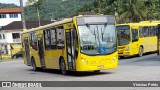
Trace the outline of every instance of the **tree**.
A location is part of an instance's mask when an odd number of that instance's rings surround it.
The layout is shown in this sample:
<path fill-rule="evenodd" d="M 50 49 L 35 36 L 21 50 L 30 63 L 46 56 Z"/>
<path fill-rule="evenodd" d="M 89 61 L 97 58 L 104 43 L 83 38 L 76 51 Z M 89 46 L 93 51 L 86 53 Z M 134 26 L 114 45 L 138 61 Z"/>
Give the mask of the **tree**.
<path fill-rule="evenodd" d="M 98 9 L 99 9 L 98 13 L 101 14 L 102 12 L 102 0 L 97 0 L 98 2 Z"/>
<path fill-rule="evenodd" d="M 40 0 L 28 0 L 27 3 L 27 5 L 34 5 L 36 8 L 38 19 L 39 23 L 39 27 L 41 25 L 40 22 L 40 8 L 39 10 L 40 6 Z"/>
<path fill-rule="evenodd" d="M 144 2 L 141 0 L 142 1 L 138 0 L 123 0 L 123 5 L 119 8 L 121 8 L 120 13 L 120 18 L 124 18 L 122 19 L 125 20 L 127 22 L 137 22 L 141 20 L 145 20 L 143 19 L 146 18 L 146 10 L 144 6 Z M 129 20 L 126 19 L 127 17 L 128 19 Z"/>

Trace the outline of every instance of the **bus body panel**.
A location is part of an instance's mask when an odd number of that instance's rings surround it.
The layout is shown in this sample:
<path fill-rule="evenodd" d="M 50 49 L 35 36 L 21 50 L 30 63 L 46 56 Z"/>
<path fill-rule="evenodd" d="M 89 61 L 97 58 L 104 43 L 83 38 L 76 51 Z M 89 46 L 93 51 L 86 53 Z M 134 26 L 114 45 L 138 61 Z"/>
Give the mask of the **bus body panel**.
<path fill-rule="evenodd" d="M 122 24 L 116 25 L 118 26 L 129 25 L 130 27 L 130 33 L 132 33 L 132 28 L 135 28 L 133 29 L 137 28 L 139 33 L 139 37 L 137 42 L 135 43 L 136 42 L 131 42 L 130 40 L 130 43 L 126 45 L 118 46 L 118 55 L 121 56 L 130 56 L 137 55 L 139 52 L 139 48 L 142 47 L 143 47 L 143 51 L 144 53 L 148 52 L 152 52 L 157 51 L 157 38 L 155 34 L 155 36 L 143 37 L 140 36 L 140 27 L 153 27 L 151 26 L 156 27 L 157 25 L 157 23 L 147 23 L 149 22 L 142 23 L 142 22 L 138 24 L 136 23 Z M 130 50 L 127 51 L 127 49 L 126 51 L 127 47 L 130 47 Z M 132 40 L 132 36 L 130 36 L 131 38 Z"/>
<path fill-rule="evenodd" d="M 26 31 L 25 30 L 22 34 L 22 38 L 28 37 L 29 42 L 32 43 L 31 39 L 30 41 L 31 36 L 30 38 L 31 33 L 35 33 L 36 43 L 36 47 L 38 48 L 33 47 L 32 44 L 29 44 L 30 55 L 30 59 L 34 58 L 36 66 L 36 67 L 52 69 L 60 69 L 60 67 L 59 65 L 62 58 L 65 60 L 66 68 L 68 70 L 75 71 L 79 71 L 104 70 L 118 67 L 118 54 L 117 50 L 114 52 L 109 54 L 101 55 L 87 55 L 82 53 L 80 49 L 80 39 L 78 30 L 77 21 L 76 22 L 77 17 L 84 17 L 82 16 L 79 16 L 75 17 L 71 18 L 73 19 L 66 20 L 43 26 Z M 64 34 L 64 48 L 60 49 L 47 49 L 45 45 L 46 41 L 45 40 L 46 31 L 49 29 L 56 28 L 56 32 L 57 31 L 59 26 L 63 26 Z M 67 38 L 67 34 L 70 33 L 71 37 L 74 30 L 76 31 L 77 37 L 78 54 L 72 62 L 72 67 L 70 66 L 68 55 L 67 53 L 69 49 L 68 50 L 67 42 L 68 42 L 66 38 Z M 39 45 L 40 40 L 42 41 L 41 44 L 43 46 L 42 50 L 44 53 L 44 54 L 40 54 L 40 49 Z M 42 66 L 41 55 L 43 55 L 44 59 L 43 57 L 44 64 Z M 27 64 L 27 60 L 25 56 L 24 59 L 24 63 Z M 74 38 L 74 40 L 70 42 L 76 42 Z M 25 51 L 23 46 L 22 50 Z M 74 47 L 74 45 L 70 45 L 73 47 Z M 73 48 L 71 51 L 71 53 L 73 49 L 74 50 Z M 117 35 L 113 36 L 116 37 L 116 36 Z M 58 43 L 57 41 L 56 43 Z M 74 68 L 75 66 L 75 70 Z"/>
<path fill-rule="evenodd" d="M 157 33 L 158 38 L 157 42 L 158 46 L 157 49 L 158 47 L 158 55 L 160 55 L 160 23 L 158 26 L 158 35 Z"/>
<path fill-rule="evenodd" d="M 112 54 L 107 56 L 107 58 L 104 54 L 104 56 L 89 56 L 82 54 L 79 56 L 77 61 L 76 62 L 76 71 L 84 71 L 99 70 L 105 70 L 115 68 L 117 68 L 118 64 L 118 55 L 117 55 L 118 53 L 116 52 Z"/>

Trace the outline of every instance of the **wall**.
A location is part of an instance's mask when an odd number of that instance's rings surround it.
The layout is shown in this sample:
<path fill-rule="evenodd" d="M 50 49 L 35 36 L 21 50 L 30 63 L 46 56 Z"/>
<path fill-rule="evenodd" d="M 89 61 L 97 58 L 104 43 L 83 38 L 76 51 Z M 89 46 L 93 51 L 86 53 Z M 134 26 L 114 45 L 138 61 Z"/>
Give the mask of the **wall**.
<path fill-rule="evenodd" d="M 0 26 L 5 26 L 14 21 L 21 21 L 21 14 L 18 14 L 18 18 L 10 18 L 8 13 L 7 15 L 6 13 L 6 18 L 0 18 Z"/>

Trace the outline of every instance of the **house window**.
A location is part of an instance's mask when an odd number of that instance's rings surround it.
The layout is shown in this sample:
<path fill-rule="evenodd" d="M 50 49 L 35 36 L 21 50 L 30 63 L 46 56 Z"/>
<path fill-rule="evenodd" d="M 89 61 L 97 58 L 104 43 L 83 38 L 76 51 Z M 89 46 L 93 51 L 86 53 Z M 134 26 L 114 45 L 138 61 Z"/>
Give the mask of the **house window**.
<path fill-rule="evenodd" d="M 3 33 L 3 39 L 5 39 L 5 35 Z"/>
<path fill-rule="evenodd" d="M 18 33 L 12 33 L 12 37 L 13 39 L 17 39 L 20 38 L 20 34 Z"/>
<path fill-rule="evenodd" d="M 0 35 L 0 39 L 2 39 L 1 33 Z"/>
<path fill-rule="evenodd" d="M 18 18 L 18 14 L 9 14 L 9 17 L 12 18 Z"/>
<path fill-rule="evenodd" d="M 6 14 L 0 14 L 0 18 L 6 18 Z"/>

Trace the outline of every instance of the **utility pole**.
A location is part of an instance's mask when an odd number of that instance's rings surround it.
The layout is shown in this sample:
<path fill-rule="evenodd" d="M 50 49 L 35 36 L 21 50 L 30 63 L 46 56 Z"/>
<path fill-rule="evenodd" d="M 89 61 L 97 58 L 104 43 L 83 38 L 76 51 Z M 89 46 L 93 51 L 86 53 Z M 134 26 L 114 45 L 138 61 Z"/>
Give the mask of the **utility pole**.
<path fill-rule="evenodd" d="M 24 14 L 23 1 L 24 0 L 20 0 L 20 4 L 21 12 L 21 18 L 22 22 L 23 30 L 26 29 L 26 26 Z"/>

